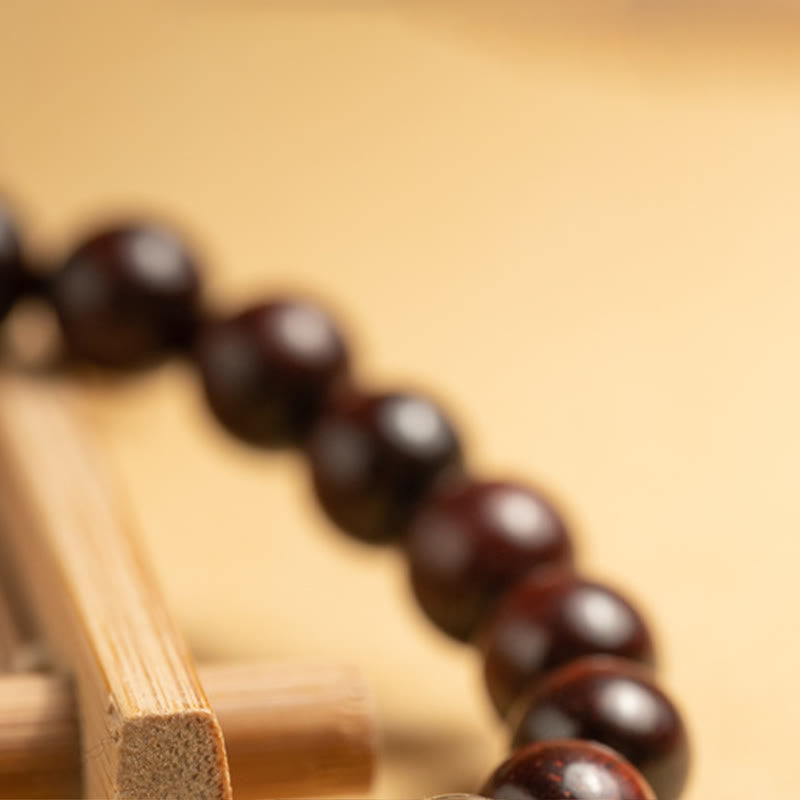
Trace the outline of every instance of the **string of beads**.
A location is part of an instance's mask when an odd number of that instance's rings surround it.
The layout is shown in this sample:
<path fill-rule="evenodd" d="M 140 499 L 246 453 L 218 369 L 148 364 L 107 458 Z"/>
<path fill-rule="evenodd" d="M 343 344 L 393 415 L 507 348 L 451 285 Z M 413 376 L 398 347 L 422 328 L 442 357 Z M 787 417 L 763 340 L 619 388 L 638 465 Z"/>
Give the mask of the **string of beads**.
<path fill-rule="evenodd" d="M 651 677 L 655 648 L 645 620 L 624 595 L 575 571 L 572 538 L 563 517 L 541 492 L 522 482 L 475 477 L 467 467 L 458 434 L 442 409 L 428 396 L 401 389 L 375 393 L 356 384 L 346 340 L 332 316 L 317 304 L 295 296 L 260 301 L 232 316 L 218 316 L 205 305 L 197 261 L 177 235 L 156 223 L 134 222 L 108 227 L 87 238 L 50 269 L 33 268 L 10 212 L 0 205 L 0 322 L 22 296 L 39 295 L 57 314 L 67 358 L 118 369 L 134 369 L 171 353 L 180 353 L 196 365 L 208 404 L 219 422 L 238 438 L 263 447 L 294 446 L 306 452 L 316 497 L 331 520 L 347 534 L 373 544 L 396 543 L 408 559 L 411 585 L 423 611 L 445 634 L 481 648 L 489 697 L 510 726 L 513 753 L 482 786 L 481 795 L 509 800 L 677 800 L 688 773 L 689 750 L 686 729 L 677 708 Z"/>

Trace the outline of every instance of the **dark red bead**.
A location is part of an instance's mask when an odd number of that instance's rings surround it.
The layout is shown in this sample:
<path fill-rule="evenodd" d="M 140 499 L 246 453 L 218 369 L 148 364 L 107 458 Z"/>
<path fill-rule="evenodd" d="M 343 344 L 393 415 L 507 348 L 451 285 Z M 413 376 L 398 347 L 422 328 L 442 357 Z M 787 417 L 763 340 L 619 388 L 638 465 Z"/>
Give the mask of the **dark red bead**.
<path fill-rule="evenodd" d="M 4 318 L 20 295 L 24 291 L 25 276 L 19 236 L 13 220 L 8 212 L 0 205 L 0 321 Z"/>
<path fill-rule="evenodd" d="M 401 536 L 427 493 L 441 480 L 459 471 L 461 460 L 460 445 L 453 428 L 437 405 L 421 395 L 401 392 L 373 395 L 350 395 L 339 402 L 324 415 L 312 435 L 308 450 L 316 493 L 325 511 L 343 530 L 364 541 L 385 542 Z"/>
<path fill-rule="evenodd" d="M 572 546 L 565 524 L 552 505 L 532 489 L 517 483 L 469 481 L 445 487 L 431 496 L 411 526 L 407 542 L 411 581 L 416 596 L 425 613 L 443 630 L 457 639 L 468 640 L 500 593 L 533 568 L 548 564 L 568 565 L 572 559 Z"/>
<path fill-rule="evenodd" d="M 603 656 L 594 656 L 577 660 L 547 675 L 530 695 L 520 699 L 515 706 L 513 746 L 517 748 L 533 742 L 564 738 L 589 739 L 607 745 L 627 758 L 646 778 L 660 800 L 677 800 L 688 775 L 689 753 L 687 734 L 680 714 L 673 703 L 654 682 L 649 669 L 631 661 Z"/>
<path fill-rule="evenodd" d="M 646 781 L 629 762 L 607 747 L 588 741 L 562 739 L 531 744 L 516 751 L 494 771 L 479 793 L 485 797 L 497 800 L 656 800 L 656 795 Z"/>
<path fill-rule="evenodd" d="M 260 444 L 277 444 L 301 439 L 313 424 L 329 394 L 346 377 L 348 359 L 342 336 L 331 317 L 314 304 L 296 299 L 283 299 L 257 305 L 231 318 L 210 323 L 199 335 L 196 357 L 209 404 L 220 421 L 231 431 L 243 439 Z"/>
<path fill-rule="evenodd" d="M 504 595 L 482 642 L 485 654 L 485 677 L 490 696 L 499 712 L 504 715 L 522 691 L 531 689 L 546 671 L 585 655 L 608 654 L 649 663 L 653 657 L 652 639 L 643 618 L 623 595 L 602 584 L 586 580 L 566 570 L 535 570 Z"/>
<path fill-rule="evenodd" d="M 68 350 L 75 357 L 113 367 L 136 366 L 160 356 L 170 349 L 187 345 L 192 339 L 196 322 L 199 280 L 194 260 L 178 238 L 163 228 L 151 225 L 127 225 L 107 229 L 89 238 L 72 253 L 54 277 L 51 290 L 53 304 L 59 317 Z"/>

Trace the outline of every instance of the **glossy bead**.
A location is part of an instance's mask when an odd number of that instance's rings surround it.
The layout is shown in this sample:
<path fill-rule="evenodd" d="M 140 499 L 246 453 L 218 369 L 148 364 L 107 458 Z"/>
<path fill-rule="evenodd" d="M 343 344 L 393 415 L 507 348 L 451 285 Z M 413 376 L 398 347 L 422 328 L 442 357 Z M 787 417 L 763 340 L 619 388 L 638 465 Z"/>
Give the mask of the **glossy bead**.
<path fill-rule="evenodd" d="M 607 745 L 627 758 L 646 778 L 660 800 L 677 800 L 688 774 L 689 750 L 686 731 L 680 714 L 674 705 L 652 679 L 649 669 L 631 661 L 603 656 L 595 656 L 576 660 L 547 675 L 530 695 L 523 698 L 515 705 L 513 747 L 517 748 L 533 742 L 562 738 L 589 739 Z"/>
<path fill-rule="evenodd" d="M 152 360 L 174 347 L 187 345 L 193 337 L 197 311 L 199 279 L 193 258 L 174 234 L 153 225 L 129 225 L 108 229 L 89 238 L 72 253 L 54 278 L 51 290 L 52 300 L 60 321 L 68 350 L 75 357 L 109 366 L 122 367 L 135 366 Z"/>
<path fill-rule="evenodd" d="M 351 395 L 339 402 L 324 415 L 312 435 L 308 450 L 315 490 L 322 506 L 334 522 L 356 538 L 371 542 L 384 542 L 397 538 L 406 531 L 409 522 L 427 493 L 440 481 L 459 471 L 461 460 L 460 445 L 454 430 L 440 409 L 430 400 L 418 394 L 396 392 L 376 395 Z"/>
<path fill-rule="evenodd" d="M 623 596 L 602 584 L 586 580 L 566 570 L 535 570 L 518 583 L 503 597 L 482 642 L 485 656 L 485 677 L 490 696 L 499 712 L 504 716 L 522 691 L 531 689 L 546 671 L 585 655 L 608 654 L 650 663 L 653 657 L 652 639 L 643 618 Z"/>
<path fill-rule="evenodd" d="M 294 299 L 283 299 L 257 305 L 231 318 L 211 323 L 199 334 L 196 358 L 208 401 L 217 418 L 231 431 L 245 440 L 268 445 L 301 440 L 315 421 L 329 394 L 346 377 L 348 358 L 343 340 L 332 318 L 314 304 Z"/>
<path fill-rule="evenodd" d="M 457 639 L 468 640 L 501 592 L 533 568 L 548 564 L 568 565 L 572 559 L 572 545 L 563 520 L 546 500 L 528 487 L 516 483 L 470 481 L 446 487 L 432 495 L 410 527 L 407 543 L 411 580 L 416 597 L 426 614 L 443 630 Z"/>
<path fill-rule="evenodd" d="M 531 744 L 516 751 L 494 771 L 480 792 L 483 796 L 497 800 L 656 800 L 656 795 L 646 781 L 629 762 L 607 747 L 588 741 L 562 739 Z"/>
<path fill-rule="evenodd" d="M 4 318 L 23 290 L 25 280 L 22 256 L 18 233 L 10 214 L 0 205 L 0 321 Z"/>

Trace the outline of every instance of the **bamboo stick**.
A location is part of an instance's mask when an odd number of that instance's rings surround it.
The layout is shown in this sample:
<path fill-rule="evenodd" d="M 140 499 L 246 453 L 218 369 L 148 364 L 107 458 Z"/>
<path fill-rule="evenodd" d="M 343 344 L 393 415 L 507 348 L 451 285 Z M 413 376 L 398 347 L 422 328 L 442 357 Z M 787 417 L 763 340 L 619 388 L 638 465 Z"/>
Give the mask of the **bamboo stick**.
<path fill-rule="evenodd" d="M 256 662 L 199 666 L 198 673 L 225 735 L 232 784 L 237 800 L 366 792 L 371 781 L 375 756 L 373 706 L 366 683 L 355 668 L 301 663 Z M 66 677 L 41 673 L 0 676 L 0 800 L 61 800 L 79 796 L 81 777 L 78 719 L 72 687 Z M 0 669 L 22 671 L 45 663 L 19 597 L 8 591 L 7 574 L 0 583 Z"/>
<path fill-rule="evenodd" d="M 221 730 L 202 690 L 186 646 L 169 618 L 159 593 L 128 533 L 125 518 L 105 475 L 99 470 L 87 438 L 69 413 L 65 388 L 21 375 L 0 375 L 0 534 L 8 548 L 39 627 L 52 651 L 54 659 L 75 678 L 80 715 L 85 794 L 91 798 L 199 800 L 230 800 L 230 781 Z"/>
<path fill-rule="evenodd" d="M 324 665 L 270 663 L 247 663 L 201 666 L 198 671 L 226 738 L 232 783 L 237 800 L 254 800 L 265 797 L 290 797 L 366 791 L 371 777 L 374 751 L 370 704 L 364 683 L 354 669 Z M 0 798 L 34 798 L 59 800 L 79 796 L 80 764 L 78 726 L 73 694 L 68 680 L 40 673 L 12 675 L 0 678 Z"/>

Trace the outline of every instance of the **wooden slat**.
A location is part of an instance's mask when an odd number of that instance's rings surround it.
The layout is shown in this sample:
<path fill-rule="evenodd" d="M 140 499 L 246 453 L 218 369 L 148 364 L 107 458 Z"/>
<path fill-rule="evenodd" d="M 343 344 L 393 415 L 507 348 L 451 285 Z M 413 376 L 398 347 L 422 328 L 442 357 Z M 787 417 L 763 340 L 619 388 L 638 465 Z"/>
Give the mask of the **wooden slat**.
<path fill-rule="evenodd" d="M 367 791 L 372 779 L 376 754 L 376 728 L 372 698 L 368 688 L 354 668 L 322 665 L 244 663 L 234 666 L 202 667 L 201 674 L 213 706 L 217 712 L 226 738 L 233 784 L 237 798 L 344 796 L 348 793 Z"/>
<path fill-rule="evenodd" d="M 282 664 L 257 662 L 200 667 L 199 673 L 226 737 L 233 786 L 238 800 L 255 800 L 266 797 L 295 797 L 363 792 L 368 788 L 374 761 L 374 729 L 369 694 L 359 674 L 352 668 L 305 664 Z M 11 675 L 0 678 L 0 798 L 33 798 L 59 800 L 77 796 L 81 776 L 77 716 L 71 687 L 68 680 L 40 673 Z"/>
<path fill-rule="evenodd" d="M 159 592 L 128 531 L 129 522 L 85 434 L 69 411 L 68 391 L 58 384 L 12 374 L 0 375 L 0 533 L 10 552 L 22 587 L 30 599 L 38 627 L 45 636 L 57 663 L 75 677 L 81 720 L 85 791 L 89 797 L 218 800 L 230 798 L 230 783 L 221 730 L 202 689 L 186 647 L 170 619 Z"/>

